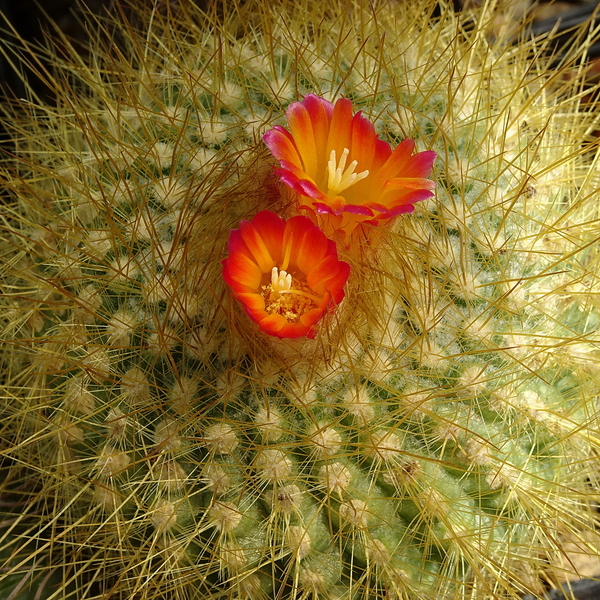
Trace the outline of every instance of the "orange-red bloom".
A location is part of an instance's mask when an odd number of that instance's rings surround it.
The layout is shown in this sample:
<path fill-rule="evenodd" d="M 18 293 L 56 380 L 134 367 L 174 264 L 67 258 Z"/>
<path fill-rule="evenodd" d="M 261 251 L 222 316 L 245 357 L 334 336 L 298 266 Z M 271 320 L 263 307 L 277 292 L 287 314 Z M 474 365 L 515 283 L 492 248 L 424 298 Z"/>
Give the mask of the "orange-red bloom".
<path fill-rule="evenodd" d="M 338 260 L 335 243 L 327 238 L 320 229 L 304 216 L 297 216 L 286 221 L 270 211 L 261 211 L 250 221 L 242 221 L 239 228 L 231 231 L 228 244 L 229 256 L 223 262 L 223 277 L 250 317 L 258 323 L 261 331 L 280 338 L 314 337 L 316 324 L 328 310 L 332 309 L 344 299 L 344 286 L 348 278 L 350 269 L 348 263 Z"/>
<path fill-rule="evenodd" d="M 403 213 L 412 212 L 415 202 L 431 197 L 435 184 L 429 179 L 436 152 L 428 151 L 413 154 L 415 142 L 406 138 L 393 152 L 388 143 L 378 138 L 373 124 L 359 112 L 353 115 L 351 100 L 339 99 L 335 104 L 309 93 L 303 101 L 291 104 L 286 113 L 290 131 L 277 125 L 264 135 L 264 141 L 281 165 L 278 173 L 282 181 L 298 193 L 301 207 L 330 237 L 335 234 L 349 240 L 346 236 L 352 234 L 357 226 L 365 224 L 376 225 Z"/>

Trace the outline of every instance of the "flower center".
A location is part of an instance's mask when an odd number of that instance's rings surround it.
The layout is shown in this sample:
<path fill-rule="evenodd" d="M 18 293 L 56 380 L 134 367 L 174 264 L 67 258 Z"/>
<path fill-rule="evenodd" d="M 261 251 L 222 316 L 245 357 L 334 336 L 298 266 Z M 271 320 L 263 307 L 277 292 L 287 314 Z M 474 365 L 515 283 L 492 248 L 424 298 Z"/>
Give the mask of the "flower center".
<path fill-rule="evenodd" d="M 280 270 L 274 266 L 271 271 L 271 280 L 270 285 L 261 285 L 261 294 L 265 301 L 265 311 L 270 314 L 277 313 L 283 315 L 289 322 L 297 322 L 300 316 L 318 306 L 322 299 L 314 294 L 308 284 L 298 279 L 293 280 L 292 275 L 284 270 Z"/>
<path fill-rule="evenodd" d="M 359 173 L 354 173 L 358 163 L 356 160 L 352 161 L 346 169 L 346 162 L 349 155 L 349 148 L 344 148 L 338 164 L 336 150 L 331 150 L 330 156 L 327 167 L 328 171 L 328 188 L 331 195 L 336 195 L 369 175 L 369 170 L 365 170 Z"/>

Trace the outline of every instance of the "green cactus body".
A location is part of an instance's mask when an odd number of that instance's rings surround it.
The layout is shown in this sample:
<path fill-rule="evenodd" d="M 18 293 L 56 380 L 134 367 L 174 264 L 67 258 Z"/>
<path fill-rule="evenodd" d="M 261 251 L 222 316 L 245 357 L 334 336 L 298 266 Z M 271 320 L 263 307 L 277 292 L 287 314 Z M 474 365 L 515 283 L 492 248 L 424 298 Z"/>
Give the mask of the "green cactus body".
<path fill-rule="evenodd" d="M 58 107 L 23 101 L 11 119 L 18 153 L 5 161 L 5 181 L 15 196 L 3 220 L 3 452 L 6 459 L 4 493 L 18 499 L 3 543 L 7 586 L 31 568 L 21 551 L 36 557 L 29 598 L 391 599 L 512 597 L 527 591 L 540 592 L 538 577 L 558 577 L 551 567 L 564 535 L 594 530 L 592 503 L 598 471 L 598 173 L 591 135 L 597 117 L 580 107 L 579 77 L 560 83 L 544 72 L 545 59 L 531 60 L 533 44 L 511 47 L 489 41 L 491 15 L 483 11 L 469 32 L 452 11 L 432 20 L 433 5 L 371 9 L 359 3 L 332 9 L 284 2 L 271 8 L 249 2 L 215 19 L 195 9 L 165 17 L 156 12 L 140 32 L 114 22 L 125 47 L 110 58 L 93 39 L 90 64 L 53 57 Z M 310 92 L 329 98 L 348 97 L 373 120 L 381 136 L 395 145 L 406 136 L 437 152 L 436 196 L 382 235 L 377 249 L 355 258 L 344 302 L 322 325 L 315 340 L 278 341 L 258 333 L 226 291 L 219 275 L 229 230 L 264 208 L 292 214 L 292 203 L 271 173 L 273 163 L 259 137 L 274 124 L 284 124 L 285 107 Z"/>

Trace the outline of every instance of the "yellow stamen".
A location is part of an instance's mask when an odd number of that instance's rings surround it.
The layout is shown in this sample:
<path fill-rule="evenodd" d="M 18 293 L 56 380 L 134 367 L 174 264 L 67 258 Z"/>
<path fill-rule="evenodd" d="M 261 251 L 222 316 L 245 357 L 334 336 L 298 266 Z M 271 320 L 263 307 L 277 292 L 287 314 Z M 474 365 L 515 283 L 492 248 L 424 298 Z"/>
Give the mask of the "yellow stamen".
<path fill-rule="evenodd" d="M 265 311 L 270 314 L 276 313 L 281 315 L 291 322 L 297 322 L 303 314 L 319 306 L 324 299 L 312 293 L 312 289 L 302 279 L 293 281 L 292 275 L 284 270 L 272 267 L 270 284 L 261 285 L 261 294 L 265 300 Z"/>
<path fill-rule="evenodd" d="M 344 148 L 338 166 L 336 151 L 331 149 L 330 157 L 327 165 L 329 177 L 328 182 L 329 195 L 335 195 L 361 180 L 365 178 L 369 175 L 369 169 L 356 174 L 355 172 L 358 162 L 354 159 L 346 169 L 346 162 L 349 155 L 349 148 Z"/>

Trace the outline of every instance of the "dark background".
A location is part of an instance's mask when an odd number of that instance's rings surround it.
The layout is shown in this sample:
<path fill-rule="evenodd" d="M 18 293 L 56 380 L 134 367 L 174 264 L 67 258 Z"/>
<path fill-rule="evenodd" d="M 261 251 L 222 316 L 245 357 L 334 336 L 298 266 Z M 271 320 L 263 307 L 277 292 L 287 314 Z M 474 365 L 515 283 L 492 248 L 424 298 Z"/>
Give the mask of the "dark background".
<path fill-rule="evenodd" d="M 44 32 L 56 39 L 56 27 L 71 40 L 77 50 L 84 53 L 87 36 L 81 4 L 79 0 L 0 0 L 0 42 L 15 42 L 16 38 L 11 32 L 11 27 L 26 41 L 32 43 L 41 43 L 44 39 Z M 506 7 L 514 9 L 517 16 L 531 10 L 535 33 L 543 33 L 550 30 L 558 24 L 559 28 L 567 30 L 581 22 L 587 21 L 598 7 L 600 0 L 595 0 L 584 2 L 580 0 L 559 0 L 555 2 L 536 2 L 532 0 L 504 0 Z M 5 57 L 0 55 L 0 94 L 13 95 L 20 97 L 25 97 L 25 87 L 20 77 L 13 69 Z M 127 0 L 84 0 L 88 10 L 100 15 L 108 11 L 113 14 L 121 10 L 135 19 L 135 12 L 129 9 Z M 175 10 L 180 2 L 184 4 L 193 2 L 204 7 L 215 0 L 141 0 L 141 2 L 156 7 L 160 10 Z M 29 75 L 28 80 L 37 94 L 41 95 L 46 102 L 52 102 L 51 94 L 34 78 Z M 454 0 L 454 5 L 457 11 L 478 3 L 482 0 Z M 565 35 L 562 42 L 568 44 L 569 36 Z M 592 55 L 600 55 L 600 44 L 596 52 Z M 388 0 L 393 3 L 407 0 Z"/>
<path fill-rule="evenodd" d="M 69 37 L 75 40 L 85 40 L 86 34 L 81 19 L 80 3 L 75 0 L 42 0 L 38 2 L 31 0 L 0 0 L 0 12 L 3 16 L 0 22 L 0 37 L 3 42 L 13 43 L 17 40 L 10 30 L 12 26 L 20 36 L 30 43 L 43 42 L 45 30 L 53 36 L 54 26 L 50 23 L 55 23 L 57 27 Z M 3 55 L 0 59 L 0 86 L 5 94 L 20 97 L 25 96 L 25 88 L 19 76 L 12 68 Z M 108 9 L 114 9 L 119 0 L 87 0 L 86 5 L 94 13 L 99 14 Z M 51 101 L 48 90 L 33 78 L 29 77 L 30 82 L 36 91 Z"/>

